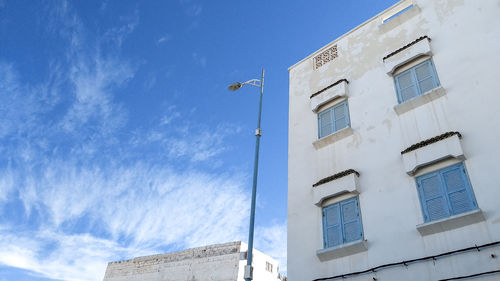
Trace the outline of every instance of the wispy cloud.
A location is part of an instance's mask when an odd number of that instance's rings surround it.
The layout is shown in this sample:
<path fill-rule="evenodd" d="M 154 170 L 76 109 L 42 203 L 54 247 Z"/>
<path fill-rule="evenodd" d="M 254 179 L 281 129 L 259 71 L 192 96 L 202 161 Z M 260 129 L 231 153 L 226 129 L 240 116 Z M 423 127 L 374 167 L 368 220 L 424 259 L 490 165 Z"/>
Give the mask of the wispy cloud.
<path fill-rule="evenodd" d="M 187 159 L 192 162 L 197 162 L 211 160 L 216 156 L 232 148 L 226 142 L 226 138 L 232 136 L 241 131 L 241 127 L 230 124 L 220 124 L 215 128 L 211 128 L 203 126 L 194 126 L 189 122 L 180 122 L 178 127 L 174 127 L 174 130 L 164 128 L 174 120 L 181 117 L 181 114 L 175 111 L 172 111 L 160 119 L 159 126 L 155 127 L 143 136 L 141 132 L 134 139 L 135 144 L 155 143 L 160 146 L 170 159 Z"/>
<path fill-rule="evenodd" d="M 39 83 L 24 82 L 14 62 L 0 62 L 0 142 L 0 153 L 4 156 L 0 161 L 0 208 L 15 208 L 16 218 L 9 218 L 0 222 L 0 264 L 27 270 L 48 278 L 67 280 L 101 280 L 108 261 L 217 243 L 239 240 L 245 241 L 249 207 L 248 174 L 229 172 L 215 172 L 196 164 L 208 162 L 213 165 L 220 161 L 219 156 L 232 149 L 226 140 L 239 132 L 240 128 L 233 124 L 220 124 L 214 127 L 192 123 L 183 118 L 192 114 L 172 104 L 165 105 L 163 113 L 150 127 L 138 127 L 133 134 L 124 129 L 129 122 L 129 109 L 116 98 L 134 77 L 138 68 L 118 54 L 123 41 L 138 25 L 139 13 L 135 11 L 122 27 L 107 31 L 101 40 L 114 39 L 113 52 L 106 52 L 102 42 L 87 40 L 84 26 L 67 1 L 62 1 L 52 12 L 51 25 L 48 31 L 59 35 L 67 41 L 67 52 L 61 61 L 51 61 L 49 74 Z M 258 249 L 282 259 L 285 246 L 283 225 L 278 224 L 260 230 Z M 202 66 L 206 66 L 206 59 L 196 54 L 192 57 Z M 196 16 L 201 13 L 201 6 L 192 13 Z"/>
<path fill-rule="evenodd" d="M 39 149 L 33 150 L 34 158 L 15 157 L 23 154 L 22 142 L 11 147 L 10 155 L 15 159 L 16 171 L 7 167 L 0 170 L 1 201 L 9 200 L 15 187 L 25 216 L 39 218 L 38 228 L 22 232 L 9 223 L 0 223 L 0 263 L 9 266 L 26 269 L 51 278 L 67 280 L 94 280 L 102 278 L 107 261 L 162 251 L 241 239 L 248 211 L 248 199 L 244 192 L 244 175 L 212 174 L 197 170 L 179 171 L 168 162 L 160 166 L 144 159 L 122 162 L 129 156 L 121 155 L 117 159 L 103 163 L 91 162 L 91 155 L 67 153 L 52 153 L 49 157 Z M 113 102 L 110 89 L 120 84 L 122 75 L 110 76 L 106 70 L 115 67 L 97 66 L 93 71 L 71 72 L 68 79 L 74 83 L 75 100 L 71 102 L 62 120 L 63 126 L 53 126 L 38 122 L 41 113 L 37 110 L 27 111 L 17 117 L 31 122 L 20 122 L 17 130 L 9 129 L 4 138 L 15 136 L 18 130 L 26 131 L 37 126 L 47 135 L 57 135 L 60 127 L 63 131 L 71 129 L 75 135 L 86 135 L 80 131 L 89 125 L 90 120 L 105 124 L 114 118 L 111 114 L 116 106 Z M 215 140 L 215 136 L 205 132 L 192 142 L 181 145 L 183 137 L 172 140 L 171 157 L 190 157 L 195 161 L 214 156 L 223 144 Z M 36 96 L 36 91 L 25 93 L 17 79 L 12 66 L 8 66 L 0 86 L 14 96 L 23 94 Z M 181 115 L 174 106 L 169 106 L 159 125 L 164 128 Z M 104 152 L 98 143 L 93 143 L 89 146 L 99 153 Z M 96 130 L 96 136 L 109 136 L 109 130 Z M 196 147 L 194 152 L 190 150 L 174 151 L 179 146 Z M 215 133 L 228 134 L 231 130 L 221 126 Z M 79 140 L 70 140 L 70 144 L 78 146 Z M 189 128 L 183 134 L 191 135 Z M 42 134 L 32 137 L 44 138 Z"/>
<path fill-rule="evenodd" d="M 286 274 L 287 268 L 286 258 L 287 256 L 287 227 L 286 223 L 276 223 L 269 226 L 257 228 L 256 233 L 256 248 L 261 249 L 265 253 L 273 257 L 278 260 L 280 267 L 280 272 L 285 272 Z"/>
<path fill-rule="evenodd" d="M 195 17 L 200 15 L 202 11 L 202 5 L 200 4 L 193 4 L 195 5 L 191 5 L 187 8 L 186 12 L 189 16 L 193 16 Z"/>
<path fill-rule="evenodd" d="M 0 202 L 5 202 L 10 196 L 15 187 L 14 184 L 14 177 L 12 171 L 8 168 L 0 172 Z"/>
<path fill-rule="evenodd" d="M 171 105 L 169 106 L 168 106 L 164 115 L 161 119 L 160 121 L 160 125 L 162 126 L 170 124 L 172 121 L 182 116 L 181 115 L 176 109 L 176 106 L 172 105 Z"/>
<path fill-rule="evenodd" d="M 179 1 L 185 12 L 188 16 L 195 17 L 199 16 L 202 12 L 203 8 L 202 9 L 202 4 L 191 0 L 181 0 Z"/>
<path fill-rule="evenodd" d="M 195 62 L 204 68 L 207 66 L 207 61 L 206 57 L 195 52 L 193 54 L 192 52 L 192 57 Z"/>
<path fill-rule="evenodd" d="M 169 41 L 172 39 L 172 36 L 168 34 L 166 34 L 162 36 L 157 40 L 157 44 L 161 44 Z"/>
<path fill-rule="evenodd" d="M 127 258 L 168 249 L 186 248 L 241 239 L 248 212 L 248 196 L 244 194 L 243 176 L 231 174 L 213 175 L 194 170 L 181 173 L 165 166 L 153 166 L 148 163 L 138 163 L 131 165 L 112 163 L 102 167 L 78 167 L 76 159 L 45 162 L 46 166 L 35 174 L 27 174 L 27 179 L 7 177 L 19 188 L 19 194 L 36 194 L 36 196 L 24 196 L 20 198 L 31 211 L 30 215 L 41 218 L 40 228 L 21 233 L 10 225 L 0 224 L 0 263 L 37 272 L 47 277 L 68 280 L 94 280 L 102 278 L 106 261 L 114 259 Z"/>
<path fill-rule="evenodd" d="M 74 86 L 74 100 L 63 119 L 61 125 L 65 130 L 71 133 L 84 127 L 93 131 L 93 136 L 97 135 L 107 137 L 107 133 L 113 132 L 115 128 L 120 127 L 124 121 L 124 114 L 119 104 L 113 102 L 112 98 L 111 89 L 122 86 L 127 80 L 133 77 L 133 71 L 129 65 L 115 60 L 105 59 L 98 57 L 86 57 L 80 59 L 72 65 L 70 79 Z"/>
<path fill-rule="evenodd" d="M 153 89 L 153 88 L 156 84 L 157 80 L 157 78 L 156 74 L 152 73 L 145 79 L 143 86 L 145 92 L 147 92 Z"/>
<path fill-rule="evenodd" d="M 135 9 L 131 15 L 127 16 L 122 16 L 120 20 L 124 23 L 120 26 L 111 28 L 104 34 L 104 38 L 116 43 L 118 47 L 121 47 L 126 37 L 133 33 L 139 24 L 140 17 L 139 14 L 139 10 Z M 105 5 L 104 8 L 105 10 Z"/>
<path fill-rule="evenodd" d="M 99 9 L 100 12 L 104 12 L 107 8 L 109 3 L 109 0 L 104 0 L 104 2 L 103 0 Z"/>
<path fill-rule="evenodd" d="M 79 235 L 66 235 L 51 231 L 40 231 L 34 234 L 28 233 L 4 234 L 0 235 L 0 263 L 9 266 L 23 269 L 31 271 L 48 278 L 54 279 L 75 281 L 86 280 L 101 280 L 106 266 L 105 260 L 121 255 L 129 255 L 133 252 L 136 252 L 145 254 L 150 253 L 139 249 L 123 248 L 113 241 L 98 239 L 87 234 Z M 48 255 L 46 249 L 51 249 Z"/>
<path fill-rule="evenodd" d="M 196 1 L 190 0 L 180 0 L 179 2 L 181 7 L 184 11 L 185 14 L 190 18 L 191 18 L 191 24 L 187 28 L 191 30 L 194 29 L 198 27 L 200 23 L 201 13 L 202 15 L 203 8 L 202 4 Z"/>

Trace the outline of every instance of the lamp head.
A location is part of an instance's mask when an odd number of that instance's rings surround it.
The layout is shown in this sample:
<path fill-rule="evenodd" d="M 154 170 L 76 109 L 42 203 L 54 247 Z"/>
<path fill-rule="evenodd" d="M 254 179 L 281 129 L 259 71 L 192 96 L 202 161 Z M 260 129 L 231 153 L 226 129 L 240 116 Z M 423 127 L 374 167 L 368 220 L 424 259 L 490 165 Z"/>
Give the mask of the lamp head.
<path fill-rule="evenodd" d="M 243 84 L 239 82 L 235 82 L 237 83 L 234 83 L 229 86 L 228 87 L 229 90 L 231 91 L 235 91 L 241 88 Z"/>

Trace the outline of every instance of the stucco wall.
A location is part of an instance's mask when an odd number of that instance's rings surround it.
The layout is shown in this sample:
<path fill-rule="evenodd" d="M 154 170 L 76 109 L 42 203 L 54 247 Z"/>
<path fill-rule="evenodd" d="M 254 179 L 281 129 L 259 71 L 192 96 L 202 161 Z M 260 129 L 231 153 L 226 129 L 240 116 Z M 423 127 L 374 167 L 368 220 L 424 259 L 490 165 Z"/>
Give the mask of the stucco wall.
<path fill-rule="evenodd" d="M 134 258 L 134 259 L 109 263 L 104 277 L 104 281 L 243 281 L 243 271 L 246 264 L 246 259 L 240 254 L 246 252 L 248 247 L 245 243 L 239 242 L 232 242 L 230 243 L 220 244 L 196 248 L 173 253 Z M 278 273 L 276 270 L 278 266 L 278 262 L 270 257 L 254 249 L 254 257 L 253 261 L 255 281 L 278 281 Z M 266 261 L 273 264 L 274 270 L 272 273 L 265 270 Z"/>
<path fill-rule="evenodd" d="M 500 83 L 497 67 L 500 63 L 500 57 L 497 53 L 500 48 L 500 0 L 417 0 L 414 8 L 383 25 L 385 11 L 322 49 L 337 44 L 338 58 L 316 69 L 312 66 L 314 54 L 290 68 L 288 200 L 288 276 L 290 281 L 303 281 L 366 269 L 383 264 L 427 256 L 462 248 L 500 240 L 500 189 L 493 175 L 500 174 L 498 141 L 500 137 L 498 108 Z M 487 220 L 460 228 L 425 236 L 419 233 L 415 226 L 424 223 L 414 177 L 407 175 L 400 152 L 411 145 L 449 131 L 459 131 L 463 136 L 461 143 L 465 158 L 465 163 L 478 205 Z M 359 198 L 364 236 L 367 241 L 367 251 L 341 258 L 320 262 L 316 254 L 323 246 L 321 208 L 315 205 L 312 184 L 323 178 L 351 168 L 359 171 Z M 398 103 L 393 80 L 384 67 L 383 57 L 424 35 L 429 36 L 433 60 L 444 94 L 422 105 L 399 114 L 393 109 Z M 483 251 L 450 256 L 435 262 L 423 262 L 406 267 L 395 267 L 376 273 L 380 280 L 434 280 L 500 268 L 498 259 L 491 258 L 490 253 L 500 254 L 500 246 Z M 317 116 L 311 109 L 310 95 L 343 78 L 348 80 L 348 101 L 352 134 L 318 149 L 312 144 L 318 139 Z M 433 169 L 453 162 L 441 162 L 427 168 Z M 350 280 L 367 280 L 372 275 L 364 275 Z M 497 280 L 500 276 L 485 277 L 479 280 Z M 416 176 L 429 170 L 420 169 Z"/>

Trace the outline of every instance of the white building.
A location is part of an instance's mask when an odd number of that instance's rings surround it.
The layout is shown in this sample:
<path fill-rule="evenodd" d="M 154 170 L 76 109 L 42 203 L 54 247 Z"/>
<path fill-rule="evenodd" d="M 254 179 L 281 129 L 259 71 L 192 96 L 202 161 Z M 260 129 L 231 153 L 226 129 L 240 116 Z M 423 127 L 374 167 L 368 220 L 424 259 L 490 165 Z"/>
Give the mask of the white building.
<path fill-rule="evenodd" d="M 500 185 L 495 177 L 500 175 L 500 0 L 403 0 L 290 67 L 288 201 L 288 277 L 290 281 L 331 280 L 454 280 L 458 277 L 476 275 L 476 280 L 500 280 Z"/>
<path fill-rule="evenodd" d="M 220 244 L 190 249 L 173 253 L 134 258 L 130 260 L 111 262 L 108 264 L 104 278 L 104 281 L 243 281 L 244 268 L 246 263 L 248 245 L 242 242 L 232 242 L 230 243 Z M 281 277 L 279 273 L 278 262 L 267 255 L 254 249 L 253 252 L 253 280 L 258 281 L 280 281 Z"/>

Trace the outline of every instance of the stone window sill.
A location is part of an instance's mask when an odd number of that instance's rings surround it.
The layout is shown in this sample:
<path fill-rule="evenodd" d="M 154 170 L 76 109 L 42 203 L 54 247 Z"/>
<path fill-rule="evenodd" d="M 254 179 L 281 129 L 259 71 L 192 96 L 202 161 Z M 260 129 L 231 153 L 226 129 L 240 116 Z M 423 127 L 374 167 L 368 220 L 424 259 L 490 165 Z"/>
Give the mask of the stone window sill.
<path fill-rule="evenodd" d="M 350 243 L 344 244 L 334 247 L 323 249 L 317 250 L 316 254 L 320 261 L 326 261 L 351 255 L 365 251 L 367 251 L 367 240 L 361 240 L 355 241 Z"/>
<path fill-rule="evenodd" d="M 312 143 L 316 150 L 317 150 L 335 142 L 336 142 L 351 135 L 353 135 L 353 131 L 351 127 L 346 127 L 329 135 L 318 140 Z"/>
<path fill-rule="evenodd" d="M 458 228 L 472 224 L 480 222 L 485 220 L 483 212 L 479 209 L 457 215 L 435 221 L 429 222 L 415 226 L 422 236 L 438 233 Z"/>
<path fill-rule="evenodd" d="M 439 98 L 445 95 L 446 93 L 445 89 L 444 88 L 440 86 L 421 95 L 413 98 L 409 100 L 395 106 L 394 107 L 395 112 L 399 115 L 403 114 L 411 110 L 421 106 Z"/>

